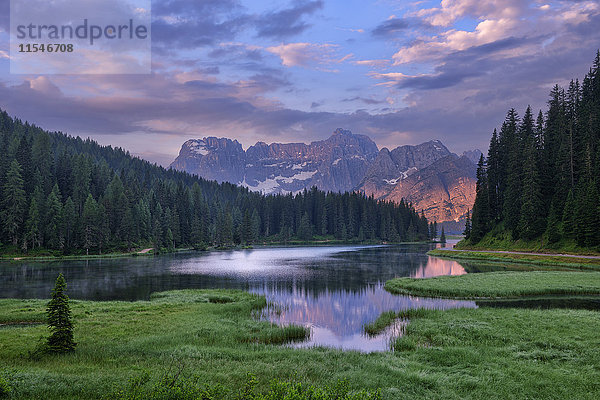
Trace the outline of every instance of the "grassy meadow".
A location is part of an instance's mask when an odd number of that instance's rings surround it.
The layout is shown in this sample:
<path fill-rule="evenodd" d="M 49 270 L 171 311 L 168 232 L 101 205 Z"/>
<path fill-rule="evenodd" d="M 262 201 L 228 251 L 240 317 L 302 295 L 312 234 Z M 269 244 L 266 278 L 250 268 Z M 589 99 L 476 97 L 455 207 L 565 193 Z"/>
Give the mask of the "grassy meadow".
<path fill-rule="evenodd" d="M 402 316 L 410 318 L 407 334 L 394 343 L 395 351 L 369 354 L 323 348 L 293 349 L 279 343 L 302 339 L 308 333 L 301 327 L 282 328 L 254 319 L 253 315 L 266 304 L 264 298 L 240 291 L 204 290 L 186 290 L 154 294 L 150 301 L 124 302 L 72 301 L 77 348 L 74 353 L 62 355 L 40 355 L 33 352 L 47 334 L 43 321 L 46 302 L 41 300 L 0 299 L 0 379 L 9 385 L 11 399 L 212 399 L 335 399 L 379 399 L 378 388 L 382 399 L 447 399 L 568 398 L 593 399 L 600 395 L 600 354 L 596 351 L 600 344 L 600 320 L 596 312 L 577 310 L 462 309 L 442 311 L 412 311 Z M 312 389 L 311 397 L 293 397 L 291 387 L 306 394 Z M 157 390 L 161 381 L 173 383 L 167 391 Z"/>
<path fill-rule="evenodd" d="M 386 282 L 385 289 L 395 294 L 405 294 L 432 297 L 467 298 L 512 298 L 526 296 L 565 295 L 600 295 L 600 272 L 544 271 L 500 271 L 496 272 L 479 273 L 456 276 L 442 276 L 425 279 L 403 278 L 397 278 Z"/>

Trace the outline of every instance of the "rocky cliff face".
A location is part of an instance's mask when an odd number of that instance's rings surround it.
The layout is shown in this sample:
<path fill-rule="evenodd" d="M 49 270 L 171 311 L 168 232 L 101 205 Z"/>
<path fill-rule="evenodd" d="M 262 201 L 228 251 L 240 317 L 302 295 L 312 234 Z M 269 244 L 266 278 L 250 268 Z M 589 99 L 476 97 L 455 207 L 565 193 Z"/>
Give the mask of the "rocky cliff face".
<path fill-rule="evenodd" d="M 476 165 L 479 161 L 482 154 L 482 152 L 480 150 L 476 149 L 474 150 L 464 151 L 462 155 L 466 157 Z"/>
<path fill-rule="evenodd" d="M 449 154 L 434 161 L 429 165 L 410 174 L 391 180 L 383 180 L 385 185 L 377 185 L 368 180 L 358 189 L 367 194 L 373 194 L 375 198 L 398 202 L 403 199 L 412 203 L 416 210 L 423 211 L 427 218 L 432 221 L 448 221 L 460 219 L 473 205 L 475 198 L 476 177 L 475 179 L 476 167 L 466 156 L 459 157 L 454 154 Z"/>
<path fill-rule="evenodd" d="M 415 146 L 401 146 L 391 151 L 385 148 L 379 151 L 375 143 L 366 136 L 352 134 L 349 130 L 337 129 L 329 139 L 308 143 L 269 144 L 259 142 L 245 151 L 236 140 L 212 137 L 186 141 L 171 167 L 201 176 L 208 179 L 237 184 L 268 194 L 296 192 L 315 186 L 326 191 L 348 191 L 357 190 L 380 199 L 399 201 L 403 198 L 413 203 L 417 210 L 423 210 L 428 218 L 439 221 L 456 220 L 472 207 L 475 195 L 475 164 L 469 160 L 479 154 L 459 157 L 453 154 L 439 141 L 431 141 Z"/>
<path fill-rule="evenodd" d="M 451 154 L 449 150 L 439 141 L 431 141 L 415 146 L 401 146 L 394 149 L 390 152 L 387 148 L 383 148 L 379 153 L 359 185 L 358 189 L 368 194 L 375 194 L 376 198 L 388 192 L 393 186 L 422 169 L 432 164 L 436 161 Z"/>
<path fill-rule="evenodd" d="M 240 182 L 243 177 L 245 161 L 245 153 L 240 143 L 235 140 L 223 138 L 208 137 L 203 139 L 189 140 L 184 143 L 177 158 L 170 166 L 171 168 L 199 175 L 208 180 L 216 180 L 219 182 L 229 182 L 236 183 Z"/>

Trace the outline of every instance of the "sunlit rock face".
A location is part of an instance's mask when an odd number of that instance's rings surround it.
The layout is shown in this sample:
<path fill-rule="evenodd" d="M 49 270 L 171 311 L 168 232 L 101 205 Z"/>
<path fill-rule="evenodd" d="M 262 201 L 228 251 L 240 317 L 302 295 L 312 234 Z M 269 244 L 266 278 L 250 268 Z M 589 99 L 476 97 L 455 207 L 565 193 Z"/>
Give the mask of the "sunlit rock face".
<path fill-rule="evenodd" d="M 398 202 L 402 199 L 411 203 L 418 212 L 423 211 L 426 217 L 431 221 L 446 221 L 457 220 L 464 216 L 474 203 L 476 191 L 476 166 L 465 156 L 459 157 L 454 154 L 450 154 L 433 162 L 432 164 L 401 177 L 396 180 L 377 185 L 370 181 L 366 181 L 359 189 L 368 195 L 374 195 L 376 199 L 383 199 Z"/>
<path fill-rule="evenodd" d="M 443 221 L 458 220 L 471 208 L 475 197 L 475 164 L 472 160 L 478 159 L 481 154 L 478 150 L 466 152 L 460 157 L 451 153 L 438 139 L 414 146 L 400 146 L 390 151 L 384 147 L 380 152 L 375 144 L 368 136 L 354 134 L 348 130 L 337 129 L 328 139 L 307 144 L 301 143 L 278 143 L 268 144 L 259 142 L 244 151 L 240 143 L 235 140 L 212 137 L 188 140 L 183 145 L 178 156 L 170 167 L 213 180 L 241 185 L 266 194 L 295 193 L 315 186 L 321 190 L 337 192 L 358 191 L 376 198 L 398 202 L 403 198 L 412 203 L 418 211 L 422 210 L 431 221 Z"/>

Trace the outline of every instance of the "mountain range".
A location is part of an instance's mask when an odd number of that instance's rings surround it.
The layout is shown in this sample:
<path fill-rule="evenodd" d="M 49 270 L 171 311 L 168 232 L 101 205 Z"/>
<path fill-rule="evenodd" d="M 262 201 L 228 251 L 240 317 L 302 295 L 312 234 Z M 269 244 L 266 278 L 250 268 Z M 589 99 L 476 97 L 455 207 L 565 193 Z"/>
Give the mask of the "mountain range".
<path fill-rule="evenodd" d="M 358 191 L 382 199 L 398 202 L 402 199 L 411 202 L 418 211 L 423 211 L 429 220 L 438 222 L 458 220 L 471 208 L 475 198 L 475 182 L 476 163 L 482 153 L 478 150 L 468 151 L 459 156 L 450 152 L 438 139 L 414 146 L 408 145 L 400 146 L 390 151 L 386 147 L 380 150 L 368 136 L 355 134 L 348 130 L 336 129 L 328 139 L 309 143 L 256 143 L 245 151 L 237 140 L 212 137 L 188 140 L 183 145 L 178 156 L 171 164 L 171 168 L 188 172 L 207 179 L 236 184 L 267 194 L 294 193 L 315 186 L 322 190 L 335 192 Z"/>

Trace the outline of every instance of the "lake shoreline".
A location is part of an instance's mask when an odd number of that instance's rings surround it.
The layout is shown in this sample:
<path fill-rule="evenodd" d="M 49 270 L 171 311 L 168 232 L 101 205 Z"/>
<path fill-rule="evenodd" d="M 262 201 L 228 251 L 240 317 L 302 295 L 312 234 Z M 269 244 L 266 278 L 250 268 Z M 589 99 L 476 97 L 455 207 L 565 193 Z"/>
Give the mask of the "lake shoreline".
<path fill-rule="evenodd" d="M 415 242 L 390 242 L 368 241 L 361 242 L 355 241 L 310 241 L 306 242 L 276 242 L 265 244 L 258 244 L 247 246 L 242 245 L 227 247 L 208 247 L 204 249 L 184 248 L 178 248 L 173 251 L 162 251 L 156 254 L 153 249 L 140 249 L 143 251 L 138 251 L 117 253 L 81 255 L 45 256 L 29 256 L 25 255 L 21 256 L 0 256 L 0 262 L 8 262 L 15 263 L 32 261 L 41 262 L 66 261 L 75 261 L 96 260 L 148 256 L 158 256 L 186 252 L 196 252 L 200 253 L 218 251 L 229 251 L 248 250 L 268 248 L 291 248 L 314 247 L 353 246 L 374 246 L 397 245 L 431 244 L 436 242 L 425 241 Z"/>

